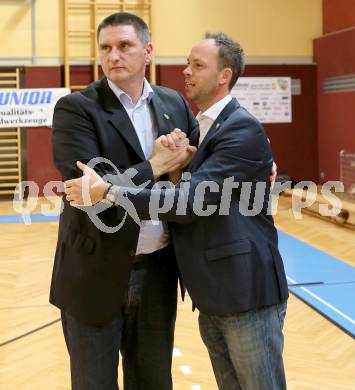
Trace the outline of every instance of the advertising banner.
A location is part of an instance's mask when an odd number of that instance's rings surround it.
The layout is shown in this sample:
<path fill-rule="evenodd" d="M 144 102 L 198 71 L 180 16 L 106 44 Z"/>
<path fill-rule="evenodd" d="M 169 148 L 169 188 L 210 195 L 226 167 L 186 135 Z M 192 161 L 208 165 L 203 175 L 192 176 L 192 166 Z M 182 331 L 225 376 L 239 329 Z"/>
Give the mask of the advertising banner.
<path fill-rule="evenodd" d="M 240 77 L 231 92 L 232 96 L 236 97 L 241 105 L 245 108 L 261 122 L 264 123 L 288 123 L 292 122 L 291 89 L 291 78 L 287 77 Z"/>
<path fill-rule="evenodd" d="M 53 113 L 56 102 L 62 97 L 70 93 L 70 90 L 66 88 L 47 88 L 45 89 L 26 89 L 0 90 L 0 128 L 29 127 L 51 127 L 52 123 Z"/>

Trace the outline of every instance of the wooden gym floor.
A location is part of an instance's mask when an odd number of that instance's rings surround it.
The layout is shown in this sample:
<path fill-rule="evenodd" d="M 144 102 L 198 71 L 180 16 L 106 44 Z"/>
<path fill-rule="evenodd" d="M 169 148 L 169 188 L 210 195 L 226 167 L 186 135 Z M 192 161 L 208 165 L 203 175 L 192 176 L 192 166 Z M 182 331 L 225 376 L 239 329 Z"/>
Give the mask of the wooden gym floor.
<path fill-rule="evenodd" d="M 58 226 L 58 222 L 45 222 L 28 224 L 0 224 L 0 390 L 59 390 L 70 389 L 69 364 L 59 320 L 59 311 L 48 303 L 48 293 Z M 285 326 L 285 360 L 288 388 L 292 390 L 355 390 L 355 344 L 353 339 L 291 294 L 289 302 Z M 188 390 L 216 390 L 216 386 L 207 353 L 199 337 L 197 323 L 197 312 L 191 313 L 191 301 L 179 302 L 173 367 L 174 389 Z M 355 232 L 304 214 L 303 220 L 294 220 L 288 212 L 289 200 L 281 199 L 278 213 L 275 219 L 278 228 L 350 264 L 355 267 Z M 14 214 L 11 202 L 0 202 L 0 215 Z"/>

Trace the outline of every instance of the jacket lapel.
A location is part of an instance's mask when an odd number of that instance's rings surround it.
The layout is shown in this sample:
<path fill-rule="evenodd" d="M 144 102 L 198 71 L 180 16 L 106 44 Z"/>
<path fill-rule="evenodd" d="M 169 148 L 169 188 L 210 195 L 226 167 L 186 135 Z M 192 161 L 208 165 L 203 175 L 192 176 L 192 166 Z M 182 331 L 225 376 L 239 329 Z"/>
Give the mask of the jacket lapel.
<path fill-rule="evenodd" d="M 207 145 L 209 141 L 222 126 L 231 114 L 241 106 L 234 97 L 225 107 L 213 123 L 199 147 L 196 155 L 189 166 L 187 168 L 188 171 L 193 171 L 196 167 L 200 165 L 201 158 L 204 161 L 205 150 Z"/>
<path fill-rule="evenodd" d="M 191 145 L 198 147 L 199 139 L 200 135 L 200 131 L 199 126 L 198 124 L 194 129 L 192 133 L 190 134 L 189 138 L 190 142 L 190 146 Z M 197 123 L 197 120 L 196 121 Z"/>
<path fill-rule="evenodd" d="M 154 95 L 153 95 L 150 103 L 155 117 L 155 121 L 158 131 L 158 136 L 164 135 L 169 133 L 172 131 L 173 127 L 171 120 L 172 114 L 164 109 L 165 105 L 163 100 L 159 96 L 157 89 L 152 86 L 154 91 Z"/>
<path fill-rule="evenodd" d="M 223 124 L 228 118 L 231 114 L 233 112 L 240 106 L 236 99 L 234 97 L 225 107 L 213 123 L 202 142 L 200 146 L 200 148 L 204 148 L 211 138 L 212 138 L 215 133 Z"/>
<path fill-rule="evenodd" d="M 103 108 L 107 111 L 111 113 L 108 120 L 112 125 L 117 132 L 129 143 L 138 156 L 143 160 L 146 160 L 137 135 L 132 123 L 126 111 L 109 86 L 106 79 L 103 79 L 99 87 L 100 95 Z"/>

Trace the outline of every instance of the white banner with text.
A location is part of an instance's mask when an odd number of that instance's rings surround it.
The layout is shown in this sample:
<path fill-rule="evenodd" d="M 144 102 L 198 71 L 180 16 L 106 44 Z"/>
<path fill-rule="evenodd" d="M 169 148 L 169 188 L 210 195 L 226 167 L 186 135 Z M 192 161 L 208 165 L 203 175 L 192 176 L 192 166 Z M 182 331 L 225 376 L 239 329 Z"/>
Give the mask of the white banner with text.
<path fill-rule="evenodd" d="M 240 77 L 231 92 L 231 95 L 236 97 L 241 105 L 245 108 L 262 123 L 288 123 L 292 122 L 291 89 L 291 77 Z"/>
<path fill-rule="evenodd" d="M 46 88 L 44 89 L 24 89 L 0 90 L 0 128 L 27 127 L 51 127 L 52 125 L 53 113 L 56 102 L 62 97 L 70 93 L 70 89 L 66 88 Z"/>

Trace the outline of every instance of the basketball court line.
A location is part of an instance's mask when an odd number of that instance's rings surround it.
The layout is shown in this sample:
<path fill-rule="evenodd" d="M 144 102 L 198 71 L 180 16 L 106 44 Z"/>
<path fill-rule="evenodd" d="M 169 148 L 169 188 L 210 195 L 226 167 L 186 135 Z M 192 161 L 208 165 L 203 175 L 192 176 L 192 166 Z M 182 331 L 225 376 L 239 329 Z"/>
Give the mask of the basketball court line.
<path fill-rule="evenodd" d="M 181 365 L 180 368 L 183 374 L 186 375 L 191 375 L 192 373 L 192 372 L 191 368 L 187 365 Z"/>
<path fill-rule="evenodd" d="M 13 338 L 6 341 L 0 343 L 0 348 L 17 341 L 38 332 L 57 323 L 61 321 L 60 317 L 57 319 L 52 321 L 39 327 L 32 329 L 32 330 Z M 185 375 L 192 375 L 192 371 L 190 367 L 187 365 L 179 365 L 181 372 Z M 181 357 L 183 356 L 180 349 L 175 347 L 174 348 L 173 353 L 173 357 Z M 191 390 L 202 390 L 201 386 L 199 384 L 195 384 L 191 386 Z"/>
<path fill-rule="evenodd" d="M 279 243 L 280 251 L 283 257 L 286 273 L 291 284 L 289 286 L 290 291 L 352 336 L 355 337 L 355 306 L 351 302 L 351 297 L 355 296 L 355 268 L 324 252 L 279 230 Z M 17 215 L 0 215 L 0 223 L 11 223 L 46 222 L 59 221 L 59 214 L 46 215 L 42 214 L 33 214 L 24 216 L 19 214 Z M 9 262 L 31 262 L 34 260 L 10 260 Z M 36 261 L 45 261 L 43 258 Z M 8 262 L 4 259 L 2 263 Z"/>
<path fill-rule="evenodd" d="M 45 324 L 39 327 L 32 329 L 32 330 L 4 342 L 0 343 L 0 347 L 2 347 L 19 340 L 32 334 L 40 331 L 61 321 L 61 319 L 59 318 L 55 320 Z"/>

